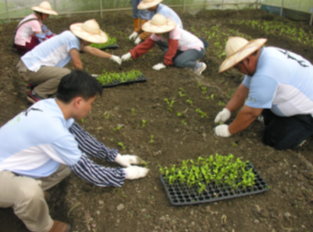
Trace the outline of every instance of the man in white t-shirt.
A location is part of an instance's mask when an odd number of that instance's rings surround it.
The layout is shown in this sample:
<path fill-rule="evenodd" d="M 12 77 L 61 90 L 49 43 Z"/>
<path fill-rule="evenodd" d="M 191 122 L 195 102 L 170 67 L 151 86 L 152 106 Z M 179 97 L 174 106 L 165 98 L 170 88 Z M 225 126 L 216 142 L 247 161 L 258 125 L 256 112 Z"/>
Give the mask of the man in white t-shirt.
<path fill-rule="evenodd" d="M 16 116 L 0 128 L 0 184 L 1 188 L 0 195 L 0 207 L 6 208 L 12 207 L 15 213 L 24 223 L 30 231 L 39 232 L 62 232 L 69 231 L 69 224 L 53 220 L 50 215 L 48 206 L 44 197 L 44 191 L 59 183 L 72 171 L 81 178 L 97 186 L 103 187 L 110 186 L 121 187 L 127 179 L 131 180 L 145 177 L 149 169 L 133 165 L 139 163 L 140 159 L 134 155 L 122 155 L 116 150 L 107 147 L 81 128 L 75 121 L 84 118 L 90 111 L 97 95 L 102 93 L 102 87 L 96 79 L 85 72 L 76 70 L 65 76 L 61 79 L 55 99 L 46 99 L 38 102 Z M 92 161 L 90 157 L 100 158 L 120 165 L 123 167 L 111 168 L 104 167 Z"/>
<path fill-rule="evenodd" d="M 84 66 L 80 57 L 80 51 L 82 51 L 101 58 L 108 58 L 120 65 L 121 61 L 120 57 L 107 53 L 95 47 L 89 46 L 92 43 L 104 43 L 109 39 L 105 32 L 101 30 L 98 24 L 94 19 L 85 21 L 84 23 L 75 23 L 70 26 L 70 30 L 63 32 L 40 44 L 23 56 L 17 66 L 19 72 L 27 83 L 33 87 L 32 91 L 28 92 L 27 97 L 28 100 L 33 103 L 41 99 L 49 97 L 54 95 L 56 91 L 59 82 L 62 77 L 70 72 L 70 69 L 63 67 L 71 61 L 75 69 L 83 70 Z"/>
<path fill-rule="evenodd" d="M 262 114 L 264 118 L 265 128 L 263 138 L 264 143 L 277 149 L 285 149 L 294 148 L 298 146 L 306 139 L 313 134 L 313 65 L 307 60 L 299 55 L 281 48 L 273 47 L 263 47 L 267 39 L 258 39 L 250 41 L 240 37 L 231 37 L 227 42 L 225 50 L 227 57 L 220 67 L 220 73 L 234 67 L 246 76 L 224 109 L 218 113 L 215 119 L 215 123 L 225 123 L 230 117 L 232 112 L 239 110 L 235 119 L 229 125 L 223 124 L 214 128 L 216 135 L 223 137 L 228 137 L 245 129 L 256 119 Z"/>

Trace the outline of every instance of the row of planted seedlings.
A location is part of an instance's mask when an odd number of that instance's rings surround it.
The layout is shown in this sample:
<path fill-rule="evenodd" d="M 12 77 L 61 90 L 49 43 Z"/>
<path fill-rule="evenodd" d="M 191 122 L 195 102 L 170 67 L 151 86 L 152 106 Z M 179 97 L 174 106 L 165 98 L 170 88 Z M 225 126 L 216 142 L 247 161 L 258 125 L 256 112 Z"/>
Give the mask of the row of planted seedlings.
<path fill-rule="evenodd" d="M 282 21 L 278 21 L 254 20 L 248 20 L 244 19 L 246 20 L 234 20 L 233 23 L 236 24 L 245 25 L 259 31 L 263 31 L 266 35 L 270 35 L 281 36 L 289 38 L 289 39 L 300 43 L 301 44 L 313 47 L 313 32 L 311 31 L 306 31 L 302 28 L 296 23 L 292 22 L 287 23 Z"/>

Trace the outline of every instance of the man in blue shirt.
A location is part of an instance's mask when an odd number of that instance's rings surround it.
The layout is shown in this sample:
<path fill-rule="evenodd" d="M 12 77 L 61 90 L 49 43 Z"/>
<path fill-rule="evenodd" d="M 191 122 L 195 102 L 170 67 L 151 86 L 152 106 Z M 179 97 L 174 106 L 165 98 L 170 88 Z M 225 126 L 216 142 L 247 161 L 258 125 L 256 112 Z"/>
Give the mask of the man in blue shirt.
<path fill-rule="evenodd" d="M 24 223 L 30 231 L 39 232 L 61 232 L 69 230 L 69 225 L 52 219 L 49 213 L 48 205 L 45 200 L 43 192 L 60 182 L 72 171 L 81 178 L 97 186 L 103 187 L 110 186 L 121 187 L 126 179 L 130 180 L 145 177 L 148 172 L 147 168 L 131 165 L 140 163 L 140 158 L 134 155 L 120 155 L 117 150 L 108 148 L 81 128 L 75 121 L 84 118 L 90 111 L 97 94 L 102 94 L 102 87 L 97 80 L 85 72 L 76 70 L 63 77 L 58 87 L 56 97 L 39 101 L 23 112 L 19 114 L 0 128 L 0 182 L 1 189 L 0 194 L 0 207 L 12 207 L 15 213 Z M 124 167 L 112 168 L 104 167 L 93 162 L 89 157 L 101 158 L 111 162 L 115 162 Z"/>
<path fill-rule="evenodd" d="M 85 21 L 84 23 L 75 23 L 70 26 L 70 30 L 65 31 L 40 44 L 23 56 L 17 66 L 19 72 L 23 78 L 23 79 L 34 87 L 27 95 L 27 99 L 32 103 L 44 98 L 46 98 L 54 95 L 56 91 L 59 82 L 62 77 L 70 72 L 70 70 L 64 67 L 71 61 L 75 69 L 83 70 L 84 66 L 80 56 L 80 51 L 102 58 L 108 58 L 120 65 L 121 61 L 120 57 L 107 53 L 89 45 L 92 43 L 104 43 L 109 39 L 105 32 L 101 30 L 98 24 L 94 19 Z"/>
<path fill-rule="evenodd" d="M 281 48 L 273 47 L 263 47 L 267 39 L 258 39 L 250 41 L 240 37 L 232 37 L 227 41 L 225 49 L 227 57 L 220 67 L 220 72 L 226 71 L 230 68 L 234 67 L 240 72 L 245 74 L 244 79 L 224 109 L 218 113 L 215 119 L 215 123 L 225 123 L 230 117 L 232 112 L 239 110 L 235 119 L 229 125 L 223 124 L 214 128 L 216 135 L 223 137 L 228 137 L 245 129 L 257 118 L 262 114 L 264 118 L 265 128 L 263 138 L 264 143 L 278 149 L 285 149 L 294 148 L 298 146 L 307 138 L 313 134 L 313 65 L 307 60 L 299 55 Z"/>

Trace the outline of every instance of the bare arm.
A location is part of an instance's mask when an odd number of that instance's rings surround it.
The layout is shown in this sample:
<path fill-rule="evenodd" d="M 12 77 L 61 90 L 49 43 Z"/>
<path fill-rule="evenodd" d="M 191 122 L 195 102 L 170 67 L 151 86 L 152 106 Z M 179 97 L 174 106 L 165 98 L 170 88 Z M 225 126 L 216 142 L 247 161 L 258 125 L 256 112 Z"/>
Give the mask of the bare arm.
<path fill-rule="evenodd" d="M 243 106 L 241 110 L 238 113 L 236 117 L 233 122 L 229 125 L 229 131 L 232 135 L 233 134 L 237 133 L 245 129 L 262 113 L 263 109 L 256 108 L 252 108 L 248 106 Z"/>
<path fill-rule="evenodd" d="M 83 70 L 83 64 L 80 58 L 80 55 L 78 50 L 76 49 L 71 49 L 70 51 L 70 55 L 72 59 L 72 63 L 75 69 Z"/>
<path fill-rule="evenodd" d="M 235 92 L 232 97 L 227 104 L 225 108 L 232 112 L 236 111 L 242 107 L 246 98 L 247 98 L 249 89 L 242 84 L 241 83 Z"/>
<path fill-rule="evenodd" d="M 89 46 L 84 46 L 82 50 L 85 52 L 98 57 L 105 58 L 111 58 L 112 55 L 109 53 L 103 51 L 97 48 L 96 48 Z"/>

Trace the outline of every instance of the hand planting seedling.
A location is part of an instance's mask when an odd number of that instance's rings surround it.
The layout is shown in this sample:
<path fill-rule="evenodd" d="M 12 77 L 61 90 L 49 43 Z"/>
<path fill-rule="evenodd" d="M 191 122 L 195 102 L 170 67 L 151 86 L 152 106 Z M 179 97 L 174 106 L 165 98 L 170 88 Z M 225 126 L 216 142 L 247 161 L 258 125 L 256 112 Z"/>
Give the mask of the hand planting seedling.
<path fill-rule="evenodd" d="M 213 183 L 216 185 L 225 184 L 234 189 L 251 187 L 255 185 L 255 175 L 252 168 L 248 168 L 247 163 L 249 162 L 245 162 L 231 154 L 225 156 L 218 154 L 217 154 L 206 157 L 201 156 L 194 160 L 184 160 L 178 165 L 173 165 L 169 167 L 160 167 L 160 172 L 170 185 L 176 182 L 181 184 L 185 184 L 189 187 L 197 187 L 199 195 L 206 190 L 208 184 Z"/>
<path fill-rule="evenodd" d="M 105 72 L 96 77 L 99 82 L 104 86 L 112 84 L 114 85 L 115 84 L 127 83 L 137 81 L 141 79 L 143 75 L 142 72 L 141 72 L 137 70 L 130 70 L 132 71 L 115 73 L 113 72 Z"/>

